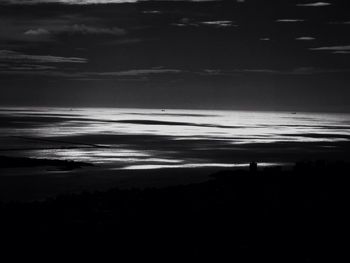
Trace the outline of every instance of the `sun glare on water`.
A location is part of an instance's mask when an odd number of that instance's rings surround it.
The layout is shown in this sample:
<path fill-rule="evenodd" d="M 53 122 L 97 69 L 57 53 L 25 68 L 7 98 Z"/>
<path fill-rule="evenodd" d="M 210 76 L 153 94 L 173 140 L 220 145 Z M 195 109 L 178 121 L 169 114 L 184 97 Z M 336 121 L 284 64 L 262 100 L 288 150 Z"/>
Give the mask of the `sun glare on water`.
<path fill-rule="evenodd" d="M 322 153 L 323 149 L 341 151 L 342 143 L 348 143 L 350 136 L 350 119 L 348 114 L 335 114 L 272 112 L 182 110 L 132 109 L 101 109 L 83 108 L 70 110 L 58 108 L 43 109 L 39 108 L 22 109 L 1 112 L 13 120 L 9 126 L 1 127 L 1 134 L 0 142 L 3 149 L 15 147 L 20 155 L 40 158 L 61 159 L 88 162 L 110 169 L 151 169 L 174 168 L 237 167 L 244 167 L 251 161 L 259 161 L 264 165 L 292 161 L 282 155 L 291 156 L 303 153 Z"/>

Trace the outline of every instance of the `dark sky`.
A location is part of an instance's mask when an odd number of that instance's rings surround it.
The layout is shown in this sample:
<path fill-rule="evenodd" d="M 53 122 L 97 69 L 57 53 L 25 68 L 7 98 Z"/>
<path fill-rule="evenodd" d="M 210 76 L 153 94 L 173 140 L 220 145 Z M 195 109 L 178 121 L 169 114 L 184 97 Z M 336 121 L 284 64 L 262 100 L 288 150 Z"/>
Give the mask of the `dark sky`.
<path fill-rule="evenodd" d="M 273 0 L 185 1 L 85 0 L 0 0 L 0 105 L 68 106 L 83 106 L 233 109 L 339 111 L 350 111 L 350 0 L 315 1 L 311 0 Z"/>

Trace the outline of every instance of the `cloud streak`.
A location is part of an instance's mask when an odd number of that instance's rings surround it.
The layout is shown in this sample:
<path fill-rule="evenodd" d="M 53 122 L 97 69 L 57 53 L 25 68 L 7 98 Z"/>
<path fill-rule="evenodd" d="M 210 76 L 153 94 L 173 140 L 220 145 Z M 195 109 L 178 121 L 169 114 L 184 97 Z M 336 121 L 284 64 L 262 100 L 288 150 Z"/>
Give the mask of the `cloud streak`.
<path fill-rule="evenodd" d="M 346 45 L 342 46 L 332 46 L 324 47 L 312 48 L 309 50 L 324 51 L 350 51 L 350 45 Z"/>
<path fill-rule="evenodd" d="M 322 47 L 314 48 L 310 48 L 310 50 L 315 51 L 329 51 L 333 53 L 334 54 L 350 54 L 350 45 L 346 45 L 342 46 L 332 46 Z"/>
<path fill-rule="evenodd" d="M 65 32 L 75 34 L 84 34 L 82 35 L 89 34 L 96 34 L 115 35 L 119 36 L 127 34 L 125 30 L 117 27 L 109 28 L 98 27 L 83 25 L 85 24 L 76 24 L 72 26 L 68 26 L 64 28 L 63 27 L 61 31 L 58 31 L 58 33 L 63 33 Z"/>
<path fill-rule="evenodd" d="M 198 24 L 210 26 L 223 27 L 225 27 L 238 26 L 234 24 L 233 21 L 225 20 L 219 20 L 217 21 L 207 21 L 201 22 Z"/>
<path fill-rule="evenodd" d="M 322 74 L 337 73 L 350 72 L 350 69 L 347 68 L 343 69 L 325 69 L 310 67 L 298 67 L 298 68 L 282 70 L 274 69 L 263 68 L 261 69 L 236 69 L 228 70 L 212 69 L 208 69 L 203 71 L 202 75 L 213 75 L 211 76 L 220 75 L 244 74 L 258 74 L 281 75 L 307 75 Z"/>
<path fill-rule="evenodd" d="M 90 26 L 88 26 L 84 24 L 73 24 L 75 25 L 61 27 L 61 28 L 52 29 L 52 30 L 44 28 L 30 29 L 24 32 L 24 35 L 34 37 L 55 35 L 64 34 L 90 35 L 105 35 L 122 36 L 126 34 L 126 30 L 117 27 L 109 28 Z"/>
<path fill-rule="evenodd" d="M 285 23 L 291 23 L 302 22 L 306 21 L 303 19 L 280 19 L 276 20 L 276 22 Z"/>
<path fill-rule="evenodd" d="M 106 80 L 135 81 L 148 81 L 151 76 L 155 77 L 167 74 L 188 74 L 194 76 L 205 76 L 209 77 L 222 76 L 235 76 L 239 74 L 250 74 L 298 76 L 304 76 L 322 74 L 328 74 L 345 73 L 350 72 L 350 68 L 329 69 L 309 67 L 302 67 L 284 70 L 264 68 L 250 69 L 207 69 L 190 71 L 179 69 L 158 68 L 142 69 L 135 69 L 119 71 L 99 72 L 82 72 L 62 71 L 58 70 L 54 67 L 42 65 L 21 65 L 15 66 L 3 64 L 0 64 L 0 74 L 24 75 L 28 75 L 52 77 L 62 77 L 67 79 L 84 81 L 95 80 L 101 81 Z"/>
<path fill-rule="evenodd" d="M 110 4 L 117 3 L 115 4 L 122 3 L 135 3 L 140 1 L 138 0 L 0 0 L 0 3 L 7 4 L 12 4 L 29 5 L 47 3 L 56 3 L 65 4 L 76 5 L 97 4 Z"/>
<path fill-rule="evenodd" d="M 145 2 L 149 0 L 0 0 L 0 4 L 11 4 L 26 5 L 30 5 L 48 3 L 68 4 L 69 5 L 80 5 L 101 4 L 115 4 L 130 3 Z M 182 1 L 193 2 L 203 2 L 216 1 L 214 0 L 184 0 Z M 243 3 L 246 1 L 242 0 L 237 0 L 237 3 Z M 164 2 L 167 1 L 179 1 L 177 0 L 163 0 Z"/>
<path fill-rule="evenodd" d="M 99 76 L 115 76 L 128 77 L 143 76 L 147 75 L 164 74 L 172 74 L 183 73 L 183 71 L 179 69 L 175 69 L 157 68 L 153 68 L 149 69 L 137 69 L 121 71 L 111 72 L 96 72 L 84 73 L 82 74 L 87 75 L 92 76 L 90 75 Z"/>
<path fill-rule="evenodd" d="M 192 21 L 188 18 L 183 18 L 177 23 L 173 23 L 172 25 L 180 27 L 192 26 L 195 27 L 204 26 L 220 28 L 229 27 L 238 27 L 238 25 L 234 24 L 234 22 L 230 20 L 221 20 L 203 21 Z"/>
<path fill-rule="evenodd" d="M 314 3 L 298 4 L 297 5 L 297 6 L 306 7 L 321 7 L 333 5 L 331 3 L 327 2 L 312 2 Z"/>
<path fill-rule="evenodd" d="M 59 56 L 43 55 L 30 55 L 14 51 L 8 50 L 0 50 L 0 61 L 3 62 L 15 62 L 19 63 L 20 62 L 41 63 L 88 63 L 87 59 L 83 58 L 73 57 L 63 57 Z"/>
<path fill-rule="evenodd" d="M 306 36 L 304 37 L 297 37 L 296 40 L 299 41 L 312 41 L 316 39 L 317 38 L 311 37 Z"/>

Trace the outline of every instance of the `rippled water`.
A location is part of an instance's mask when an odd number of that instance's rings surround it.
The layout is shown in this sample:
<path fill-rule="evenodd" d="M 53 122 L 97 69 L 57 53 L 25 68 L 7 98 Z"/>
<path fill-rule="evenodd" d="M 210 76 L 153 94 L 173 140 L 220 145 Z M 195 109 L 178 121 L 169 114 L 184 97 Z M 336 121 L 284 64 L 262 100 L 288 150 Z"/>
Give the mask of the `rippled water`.
<path fill-rule="evenodd" d="M 90 162 L 106 169 L 135 169 L 217 167 L 245 166 L 251 161 L 257 161 L 264 165 L 293 162 L 302 159 L 345 159 L 349 153 L 350 127 L 350 114 L 293 113 L 289 112 L 215 111 L 195 110 L 120 109 L 84 108 L 69 109 L 57 108 L 8 108 L 0 110 L 0 155 L 15 156 L 26 156 L 42 158 L 63 159 Z"/>

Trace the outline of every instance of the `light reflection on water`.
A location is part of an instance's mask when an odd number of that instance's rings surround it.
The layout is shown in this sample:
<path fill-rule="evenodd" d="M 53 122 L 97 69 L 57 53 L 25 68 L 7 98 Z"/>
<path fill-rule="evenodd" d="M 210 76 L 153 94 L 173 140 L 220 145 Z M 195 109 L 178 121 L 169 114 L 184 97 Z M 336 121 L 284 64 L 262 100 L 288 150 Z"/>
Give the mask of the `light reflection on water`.
<path fill-rule="evenodd" d="M 141 164 L 137 165 L 133 165 L 127 166 L 121 169 L 128 170 L 140 170 L 161 169 L 182 168 L 209 168 L 213 167 L 222 168 L 245 168 L 249 167 L 249 164 L 245 163 L 232 164 L 220 163 L 186 163 L 188 164 L 183 164 L 167 165 L 157 164 L 143 165 Z M 284 163 L 259 163 L 259 166 L 264 167 L 271 167 L 281 165 L 285 165 Z M 285 164 L 287 165 L 288 163 Z"/>
<path fill-rule="evenodd" d="M 267 164 L 282 161 L 295 161 L 296 157 L 303 154 L 329 156 L 334 154 L 345 155 L 348 151 L 350 132 L 350 118 L 348 114 L 293 113 L 283 112 L 216 111 L 192 110 L 184 110 L 108 109 L 83 108 L 70 110 L 59 108 L 37 108 L 21 109 L 17 108 L 14 112 L 3 109 L 0 113 L 0 118 L 5 119 L 0 127 L 0 145 L 3 155 L 19 155 L 42 158 L 65 159 L 95 163 L 109 169 L 138 169 L 220 167 L 237 167 L 253 160 L 257 160 Z"/>

